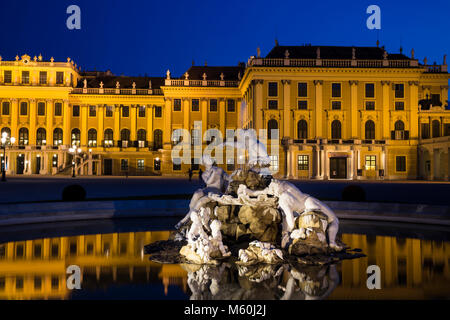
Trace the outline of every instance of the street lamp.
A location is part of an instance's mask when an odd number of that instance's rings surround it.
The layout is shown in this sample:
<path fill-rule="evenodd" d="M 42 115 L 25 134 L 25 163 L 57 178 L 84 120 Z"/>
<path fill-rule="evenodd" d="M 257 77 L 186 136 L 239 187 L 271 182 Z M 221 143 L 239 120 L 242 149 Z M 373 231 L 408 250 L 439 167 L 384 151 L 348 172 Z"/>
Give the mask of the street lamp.
<path fill-rule="evenodd" d="M 69 153 L 73 154 L 73 162 L 72 160 L 73 168 L 72 176 L 74 179 L 76 175 L 75 174 L 76 156 L 82 152 L 82 149 L 77 147 L 76 145 L 73 145 L 72 148 L 69 148 Z"/>
<path fill-rule="evenodd" d="M 3 132 L 1 138 L 1 143 L 3 150 L 3 157 L 1 166 L 2 176 L 1 181 L 5 182 L 6 180 L 6 146 L 9 141 L 10 144 L 14 144 L 15 142 L 15 138 L 13 137 L 9 137 L 7 132 Z"/>

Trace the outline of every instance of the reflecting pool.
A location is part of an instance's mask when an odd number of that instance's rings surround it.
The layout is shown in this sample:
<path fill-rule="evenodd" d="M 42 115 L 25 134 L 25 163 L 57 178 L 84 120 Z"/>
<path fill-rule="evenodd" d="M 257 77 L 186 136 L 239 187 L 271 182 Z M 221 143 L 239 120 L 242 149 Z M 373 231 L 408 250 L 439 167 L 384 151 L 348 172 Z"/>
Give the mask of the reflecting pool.
<path fill-rule="evenodd" d="M 163 265 L 152 262 L 144 252 L 144 245 L 169 238 L 169 226 L 174 226 L 173 219 L 136 219 L 132 220 L 79 222 L 0 228 L 0 299 L 234 299 L 450 299 L 450 233 L 448 228 L 425 227 L 416 225 L 403 225 L 341 221 L 342 240 L 352 248 L 360 248 L 366 257 L 342 261 L 334 265 L 322 267 L 288 266 L 244 268 L 223 264 L 218 267 L 198 267 L 190 265 Z M 66 284 L 67 277 L 66 270 L 69 265 L 77 265 L 82 270 L 81 290 L 68 290 Z M 366 285 L 367 276 L 366 269 L 368 265 L 378 265 L 381 270 L 381 290 L 369 290 Z"/>

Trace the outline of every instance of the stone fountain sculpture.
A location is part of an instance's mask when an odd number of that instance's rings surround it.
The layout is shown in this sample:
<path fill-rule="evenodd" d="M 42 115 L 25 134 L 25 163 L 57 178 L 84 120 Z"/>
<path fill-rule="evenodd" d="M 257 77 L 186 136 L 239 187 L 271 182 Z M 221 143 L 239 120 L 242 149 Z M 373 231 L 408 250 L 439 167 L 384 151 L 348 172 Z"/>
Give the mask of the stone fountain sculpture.
<path fill-rule="evenodd" d="M 334 212 L 320 200 L 302 192 L 292 183 L 272 178 L 269 169 L 270 159 L 264 145 L 251 135 L 248 144 L 248 163 L 237 170 L 229 177 L 223 169 L 214 165 L 214 161 L 206 155 L 202 159 L 205 170 L 202 176 L 206 186 L 196 191 L 193 195 L 189 205 L 189 210 L 185 217 L 176 225 L 176 230 L 169 240 L 152 244 L 146 247 L 147 253 L 151 254 L 150 259 L 158 262 L 206 265 L 219 265 L 226 262 L 244 268 L 257 265 L 274 265 L 298 263 L 305 265 L 326 265 L 344 259 L 359 257 L 363 255 L 353 253 L 338 239 L 339 221 Z M 231 143 L 234 148 L 246 148 L 238 143 Z"/>

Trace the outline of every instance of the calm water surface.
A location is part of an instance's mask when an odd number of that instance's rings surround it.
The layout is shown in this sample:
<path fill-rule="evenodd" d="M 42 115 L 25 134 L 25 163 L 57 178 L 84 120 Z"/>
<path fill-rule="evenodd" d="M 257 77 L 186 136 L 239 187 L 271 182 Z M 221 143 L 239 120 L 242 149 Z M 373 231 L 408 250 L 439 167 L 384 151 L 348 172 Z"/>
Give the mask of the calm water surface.
<path fill-rule="evenodd" d="M 250 268 L 246 269 L 224 264 L 218 267 L 197 267 L 190 265 L 162 265 L 150 261 L 144 253 L 144 246 L 155 241 L 167 239 L 175 219 L 135 220 L 60 223 L 12 228 L 0 228 L 0 299 L 233 299 L 450 299 L 450 230 L 445 228 L 341 221 L 342 240 L 352 248 L 360 248 L 367 257 L 343 261 L 335 265 L 322 267 L 288 266 Z M 68 290 L 66 286 L 66 268 L 71 265 L 77 265 L 81 268 L 82 276 L 81 290 Z M 381 268 L 381 290 L 368 290 L 366 284 L 366 267 L 375 264 Z"/>

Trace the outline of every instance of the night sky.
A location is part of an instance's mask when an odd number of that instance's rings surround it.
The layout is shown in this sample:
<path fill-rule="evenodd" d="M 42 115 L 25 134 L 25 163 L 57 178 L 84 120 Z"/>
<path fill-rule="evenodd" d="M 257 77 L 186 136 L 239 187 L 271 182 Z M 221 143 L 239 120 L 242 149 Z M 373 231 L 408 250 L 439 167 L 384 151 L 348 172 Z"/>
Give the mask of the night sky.
<path fill-rule="evenodd" d="M 82 1 L 78 0 L 23 1 L 2 1 L 0 5 L 0 54 L 4 60 L 13 60 L 16 54 L 42 55 L 46 61 L 52 56 L 58 61 L 64 61 L 70 56 L 84 70 L 111 70 L 114 74 L 164 76 L 168 67 L 174 76 L 179 76 L 188 69 L 194 59 L 196 65 L 203 65 L 206 59 L 209 65 L 235 65 L 240 61 L 246 61 L 252 55 L 256 55 L 256 48 L 260 46 L 263 57 L 273 47 L 275 38 L 283 45 L 301 45 L 307 43 L 316 45 L 375 46 L 377 37 L 389 52 L 398 52 L 401 44 L 408 57 L 412 47 L 421 62 L 426 55 L 430 64 L 436 62 L 441 65 L 444 53 L 450 54 L 450 1 L 387 0 L 367 1 L 340 1 L 336 0 L 300 1 L 206 0 L 173 1 L 99 0 Z M 368 30 L 366 26 L 366 9 L 371 3 L 381 7 L 381 30 Z M 77 4 L 81 9 L 81 30 L 70 30 L 66 28 L 67 6 Z"/>

